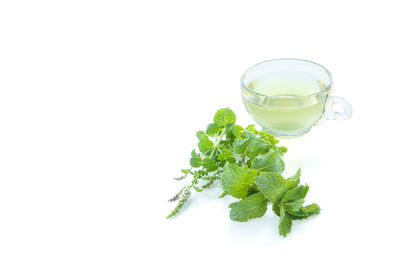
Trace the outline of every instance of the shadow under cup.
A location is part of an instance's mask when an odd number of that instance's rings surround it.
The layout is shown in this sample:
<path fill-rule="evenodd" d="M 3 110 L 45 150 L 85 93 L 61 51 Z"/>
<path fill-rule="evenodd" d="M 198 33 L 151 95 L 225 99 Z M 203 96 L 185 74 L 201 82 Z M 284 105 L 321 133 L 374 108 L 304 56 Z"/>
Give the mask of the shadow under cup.
<path fill-rule="evenodd" d="M 246 70 L 241 79 L 241 88 L 243 101 L 248 112 L 255 121 L 265 129 L 279 137 L 296 137 L 308 132 L 311 127 L 323 119 L 344 119 L 351 116 L 351 106 L 345 100 L 335 97 L 329 102 L 332 82 L 332 78 L 330 72 L 322 66 L 316 63 L 310 61 L 295 59 L 277 59 L 260 63 L 253 66 Z M 335 103 L 339 103 L 342 107 L 342 111 L 334 111 L 332 108 Z M 328 116 L 325 116 L 326 105 L 330 103 Z"/>

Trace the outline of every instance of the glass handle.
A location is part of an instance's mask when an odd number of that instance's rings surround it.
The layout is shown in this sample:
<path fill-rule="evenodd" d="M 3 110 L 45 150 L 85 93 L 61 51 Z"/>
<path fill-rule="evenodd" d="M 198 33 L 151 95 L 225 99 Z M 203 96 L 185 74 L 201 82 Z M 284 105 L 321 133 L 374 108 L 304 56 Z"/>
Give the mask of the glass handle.
<path fill-rule="evenodd" d="M 352 107 L 349 102 L 347 102 L 344 98 L 340 97 L 332 96 L 328 96 L 328 97 L 325 104 L 325 109 L 323 117 L 328 120 L 344 120 L 350 118 L 352 114 Z"/>

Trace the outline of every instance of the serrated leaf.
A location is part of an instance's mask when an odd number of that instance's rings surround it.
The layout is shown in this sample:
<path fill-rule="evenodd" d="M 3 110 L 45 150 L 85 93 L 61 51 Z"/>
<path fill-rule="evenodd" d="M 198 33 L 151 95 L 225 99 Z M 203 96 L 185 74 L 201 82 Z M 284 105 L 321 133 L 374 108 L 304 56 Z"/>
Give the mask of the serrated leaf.
<path fill-rule="evenodd" d="M 258 135 L 273 145 L 273 146 L 276 145 L 279 141 L 270 133 L 268 131 L 262 130 L 263 131 L 258 131 Z"/>
<path fill-rule="evenodd" d="M 304 199 L 299 199 L 297 200 L 296 200 L 288 202 L 284 202 L 283 205 L 284 209 L 290 213 L 296 212 L 300 210 L 304 202 Z"/>
<path fill-rule="evenodd" d="M 281 157 L 281 156 L 280 152 L 275 150 L 276 151 L 271 151 L 265 154 L 262 154 L 254 159 L 252 162 L 252 168 L 256 169 L 260 171 L 265 171 L 279 173 L 283 172 L 285 168 L 285 165 Z"/>
<path fill-rule="evenodd" d="M 215 123 L 212 123 L 207 125 L 206 134 L 210 136 L 213 136 L 221 129 L 219 125 Z"/>
<path fill-rule="evenodd" d="M 225 127 L 226 124 L 234 124 L 236 121 L 236 116 L 232 110 L 228 108 L 222 108 L 224 109 L 219 109 L 216 113 L 214 117 L 214 123 L 217 124 L 222 127 Z"/>
<path fill-rule="evenodd" d="M 244 129 L 250 131 L 256 134 L 258 134 L 258 132 L 255 128 L 255 125 L 253 124 L 251 124 L 249 125 Z"/>
<path fill-rule="evenodd" d="M 201 166 L 202 162 L 202 160 L 200 156 L 201 155 L 198 155 L 195 151 L 194 149 L 191 153 L 190 164 L 193 168 L 197 168 Z"/>
<path fill-rule="evenodd" d="M 301 169 L 299 168 L 296 173 L 296 174 L 289 178 L 287 178 L 287 185 L 289 189 L 291 189 L 297 186 L 300 182 Z"/>
<path fill-rule="evenodd" d="M 273 203 L 277 202 L 283 196 L 287 189 L 286 185 L 286 181 L 280 174 L 272 173 L 265 173 L 260 175 L 255 178 L 255 183 L 258 188 L 263 195 Z"/>
<path fill-rule="evenodd" d="M 196 133 L 196 137 L 200 140 L 204 139 L 204 138 L 208 139 L 208 137 L 204 131 L 197 131 Z"/>
<path fill-rule="evenodd" d="M 285 237 L 286 237 L 289 232 L 290 234 L 292 223 L 292 221 L 289 216 L 286 215 L 284 210 L 282 207 L 280 213 L 279 230 L 279 234 Z"/>
<path fill-rule="evenodd" d="M 255 178 L 257 174 L 257 171 L 250 169 L 244 169 L 236 165 L 229 163 L 225 163 L 223 171 L 221 177 L 222 185 L 223 189 L 230 195 L 237 198 L 242 198 L 246 197 L 249 189 L 253 184 Z"/>
<path fill-rule="evenodd" d="M 239 133 L 238 129 L 235 124 L 227 124 L 226 127 L 226 137 L 229 139 L 234 139 L 238 137 Z"/>
<path fill-rule="evenodd" d="M 305 206 L 305 208 L 307 211 L 309 215 L 309 216 L 316 215 L 320 213 L 320 208 L 318 204 L 315 203 Z"/>
<path fill-rule="evenodd" d="M 202 152 L 204 154 L 211 150 L 213 148 L 214 144 L 212 141 L 207 138 L 204 138 L 200 140 L 198 144 L 198 147 L 201 153 Z"/>
<path fill-rule="evenodd" d="M 260 154 L 265 153 L 267 153 L 269 149 L 269 144 L 264 140 L 260 138 L 257 138 L 256 135 L 252 132 L 246 129 L 245 133 L 245 137 L 242 139 L 235 139 L 233 143 L 233 152 L 234 152 L 241 155 L 242 157 L 246 156 L 250 158 L 253 158 Z"/>
<path fill-rule="evenodd" d="M 223 160 L 228 159 L 228 158 L 233 156 L 233 152 L 231 150 L 227 149 L 223 149 L 221 153 L 218 156 L 218 160 Z"/>
<path fill-rule="evenodd" d="M 232 203 L 228 206 L 231 208 L 230 213 L 230 218 L 235 221 L 244 222 L 249 220 L 249 219 L 262 217 L 265 213 L 267 209 L 267 201 L 265 197 L 260 193 L 255 193 L 245 198 L 238 202 Z"/>
<path fill-rule="evenodd" d="M 313 204 L 300 208 L 300 210 L 296 212 L 288 213 L 287 213 L 290 217 L 291 219 L 296 220 L 308 218 L 308 217 L 319 214 L 320 210 L 320 208 L 317 204 L 313 203 Z"/>
<path fill-rule="evenodd" d="M 202 160 L 202 165 L 208 172 L 212 172 L 218 169 L 218 165 L 216 161 L 207 156 Z"/>
<path fill-rule="evenodd" d="M 281 208 L 278 204 L 274 204 L 272 208 L 272 209 L 277 216 L 280 216 L 280 212 Z"/>
<path fill-rule="evenodd" d="M 301 199 L 304 199 L 309 189 L 310 188 L 306 185 L 301 185 L 297 187 L 287 191 L 282 198 L 282 202 L 289 202 Z"/>

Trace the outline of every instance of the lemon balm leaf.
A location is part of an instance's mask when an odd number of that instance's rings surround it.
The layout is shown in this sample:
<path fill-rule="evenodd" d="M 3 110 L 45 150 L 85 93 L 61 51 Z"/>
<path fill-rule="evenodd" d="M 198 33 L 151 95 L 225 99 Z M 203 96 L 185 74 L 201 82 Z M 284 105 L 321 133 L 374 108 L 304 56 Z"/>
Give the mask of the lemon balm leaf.
<path fill-rule="evenodd" d="M 300 182 L 301 169 L 298 169 L 296 173 L 296 174 L 291 177 L 287 179 L 287 184 L 289 189 L 296 187 Z"/>
<path fill-rule="evenodd" d="M 197 130 L 196 135 L 199 140 L 205 139 L 204 138 L 208 139 L 208 138 L 205 132 L 203 131 L 198 131 Z"/>
<path fill-rule="evenodd" d="M 213 136 L 219 132 L 221 128 L 220 127 L 219 125 L 215 123 L 210 123 L 212 124 L 207 125 L 206 134 L 210 136 Z"/>
<path fill-rule="evenodd" d="M 193 168 L 197 168 L 201 166 L 202 164 L 202 159 L 200 155 L 196 154 L 195 150 L 193 150 L 191 156 L 190 160 L 190 164 Z"/>
<path fill-rule="evenodd" d="M 204 154 L 208 152 L 214 147 L 214 143 L 206 137 L 207 138 L 203 138 L 199 141 L 198 146 L 200 152 Z"/>
<path fill-rule="evenodd" d="M 278 140 L 269 132 L 262 130 L 258 131 L 254 125 L 249 125 L 246 129 L 236 124 L 236 115 L 228 108 L 224 108 L 217 111 L 213 122 L 208 124 L 205 131 L 197 131 L 196 135 L 198 139 L 198 153 L 193 150 L 189 161 L 191 168 L 182 170 L 183 176 L 175 179 L 191 178 L 191 182 L 180 189 L 171 201 L 178 201 L 176 206 L 167 218 L 173 217 L 181 210 L 188 200 L 192 190 L 202 192 L 213 184 L 221 184 L 223 191 L 221 196 L 230 195 L 241 200 L 229 204 L 231 220 L 235 221 L 244 222 L 254 218 L 262 217 L 267 212 L 267 204 L 271 203 L 273 212 L 280 217 L 279 226 L 279 233 L 283 236 L 287 236 L 291 230 L 293 220 L 304 219 L 319 213 L 321 208 L 316 204 L 303 206 L 309 187 L 305 185 L 300 185 L 300 168 L 293 177 L 285 179 L 280 174 L 286 168 L 281 156 L 287 151 L 286 147 L 277 147 Z"/>
<path fill-rule="evenodd" d="M 272 149 L 269 153 L 263 154 L 259 156 L 252 161 L 252 168 L 256 169 L 260 171 L 265 171 L 279 173 L 283 172 L 285 168 L 285 165 L 281 157 L 281 153 L 278 150 L 272 151 Z"/>
<path fill-rule="evenodd" d="M 309 187 L 306 185 L 301 185 L 297 187 L 290 190 L 286 192 L 282 198 L 282 202 L 290 202 L 301 199 L 304 199 L 307 194 Z"/>
<path fill-rule="evenodd" d="M 255 183 L 257 187 L 263 195 L 273 203 L 277 202 L 283 195 L 286 191 L 287 189 L 286 185 L 286 181 L 280 174 L 272 173 L 265 173 L 260 175 L 255 178 Z"/>
<path fill-rule="evenodd" d="M 234 112 L 231 109 L 227 108 L 222 108 L 224 109 L 219 109 L 216 113 L 214 117 L 214 123 L 222 127 L 225 127 L 226 124 L 234 124 L 236 121 L 236 116 Z"/>
<path fill-rule="evenodd" d="M 218 156 L 218 160 L 225 160 L 233 156 L 233 152 L 231 150 L 227 149 L 223 149 L 221 153 Z"/>
<path fill-rule="evenodd" d="M 286 237 L 288 233 L 290 233 L 292 225 L 292 219 L 290 219 L 290 217 L 286 215 L 284 210 L 285 209 L 281 208 L 280 215 L 279 228 L 279 232 L 282 236 Z"/>
<path fill-rule="evenodd" d="M 243 198 L 247 196 L 249 188 L 254 185 L 254 180 L 257 174 L 257 171 L 250 169 L 244 169 L 239 166 L 229 163 L 225 163 L 221 178 L 223 188 L 226 193 L 234 197 L 239 198 Z"/>
<path fill-rule="evenodd" d="M 266 212 L 268 203 L 265 197 L 260 193 L 255 193 L 245 198 L 238 202 L 232 203 L 228 206 L 231 208 L 230 213 L 230 217 L 232 220 L 242 222 L 250 220 L 248 219 L 263 217 Z"/>
<path fill-rule="evenodd" d="M 260 154 L 268 152 L 269 148 L 269 144 L 265 140 L 256 137 L 256 134 L 246 129 L 245 133 L 245 137 L 241 139 L 236 139 L 233 143 L 233 151 L 238 154 L 242 156 L 246 156 L 250 158 L 253 158 Z"/>
<path fill-rule="evenodd" d="M 216 161 L 207 156 L 202 160 L 202 164 L 201 164 L 208 172 L 212 172 L 218 169 L 218 165 Z"/>

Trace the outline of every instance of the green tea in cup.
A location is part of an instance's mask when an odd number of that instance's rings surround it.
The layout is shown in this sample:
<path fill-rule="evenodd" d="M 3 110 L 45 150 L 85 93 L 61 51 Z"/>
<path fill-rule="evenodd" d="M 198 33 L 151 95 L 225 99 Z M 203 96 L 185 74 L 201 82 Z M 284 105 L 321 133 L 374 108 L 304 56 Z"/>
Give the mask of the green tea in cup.
<path fill-rule="evenodd" d="M 345 119 L 351 116 L 351 105 L 343 99 L 338 97 L 329 96 L 332 85 L 332 77 L 328 70 L 318 64 L 309 61 L 294 59 L 278 59 L 260 63 L 248 69 L 243 75 L 241 81 L 242 96 L 246 109 L 254 120 L 265 129 L 279 137 L 296 137 L 308 132 L 312 126 L 324 119 Z M 339 104 L 343 111 L 336 111 L 332 108 L 334 104 Z"/>

